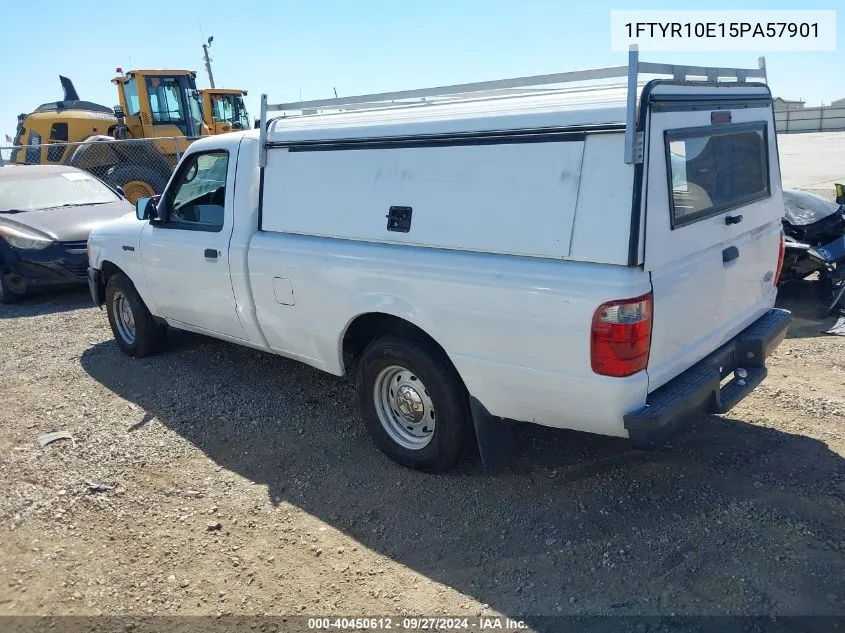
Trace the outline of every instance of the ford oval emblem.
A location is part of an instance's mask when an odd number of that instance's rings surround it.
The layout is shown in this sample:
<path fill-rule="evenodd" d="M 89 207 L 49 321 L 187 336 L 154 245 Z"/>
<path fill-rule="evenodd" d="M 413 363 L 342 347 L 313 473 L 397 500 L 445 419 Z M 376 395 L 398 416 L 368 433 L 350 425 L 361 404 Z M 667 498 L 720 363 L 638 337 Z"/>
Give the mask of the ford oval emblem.
<path fill-rule="evenodd" d="M 771 271 L 767 271 L 763 279 L 764 283 L 769 283 L 773 278 L 773 272 Z"/>

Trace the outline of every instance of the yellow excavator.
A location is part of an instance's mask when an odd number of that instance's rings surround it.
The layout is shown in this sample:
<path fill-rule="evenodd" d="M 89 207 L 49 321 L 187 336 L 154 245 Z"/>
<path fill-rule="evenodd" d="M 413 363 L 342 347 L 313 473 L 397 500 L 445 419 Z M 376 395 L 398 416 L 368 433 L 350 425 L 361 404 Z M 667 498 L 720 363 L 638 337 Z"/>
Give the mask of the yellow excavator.
<path fill-rule="evenodd" d="M 247 95 L 247 90 L 236 89 L 208 88 L 199 90 L 202 96 L 204 119 L 211 134 L 218 134 L 247 129 L 251 127 L 248 114 L 245 106 L 243 97 Z"/>
<path fill-rule="evenodd" d="M 112 81 L 117 87 L 119 105 L 112 108 L 80 99 L 70 79 L 60 76 L 65 95 L 61 101 L 43 104 L 30 113 L 19 115 L 15 145 L 26 146 L 13 154 L 13 162 L 21 164 L 68 164 L 88 171 L 115 187 L 121 187 L 129 201 L 162 192 L 179 156 L 195 137 L 208 135 L 210 131 L 203 118 L 202 98 L 195 84 L 196 72 L 187 70 L 133 70 L 126 72 L 119 68 Z M 114 143 L 110 140 L 154 139 L 146 142 Z"/>

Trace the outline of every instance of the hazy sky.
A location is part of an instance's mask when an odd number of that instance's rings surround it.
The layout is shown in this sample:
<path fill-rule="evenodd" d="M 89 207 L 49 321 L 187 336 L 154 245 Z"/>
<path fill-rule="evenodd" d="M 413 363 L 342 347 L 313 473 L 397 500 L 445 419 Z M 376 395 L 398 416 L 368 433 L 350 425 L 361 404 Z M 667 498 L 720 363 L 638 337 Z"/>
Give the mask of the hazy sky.
<path fill-rule="evenodd" d="M 839 51 L 831 53 L 765 53 L 773 93 L 788 98 L 803 98 L 811 106 L 845 96 L 845 2 L 824 0 L 806 6 L 780 0 L 753 2 L 711 0 L 707 5 L 681 0 L 662 2 L 531 0 L 353 0 L 288 1 L 145 0 L 134 4 L 94 1 L 2 0 L 0 27 L 0 136 L 14 133 L 17 113 L 32 111 L 39 104 L 61 98 L 59 73 L 73 79 L 81 98 L 111 106 L 116 103 L 116 88 L 109 82 L 116 68 L 188 68 L 197 70 L 199 87 L 209 86 L 201 60 L 203 36 L 215 36 L 211 51 L 217 87 L 247 88 L 249 113 L 257 116 L 259 93 L 268 92 L 272 102 L 332 96 L 333 86 L 342 95 L 553 72 L 596 66 L 625 64 L 625 53 L 610 53 L 610 9 L 676 8 L 743 9 L 772 8 L 841 9 L 837 16 Z M 756 53 L 644 53 L 642 59 L 691 64 L 756 67 Z"/>

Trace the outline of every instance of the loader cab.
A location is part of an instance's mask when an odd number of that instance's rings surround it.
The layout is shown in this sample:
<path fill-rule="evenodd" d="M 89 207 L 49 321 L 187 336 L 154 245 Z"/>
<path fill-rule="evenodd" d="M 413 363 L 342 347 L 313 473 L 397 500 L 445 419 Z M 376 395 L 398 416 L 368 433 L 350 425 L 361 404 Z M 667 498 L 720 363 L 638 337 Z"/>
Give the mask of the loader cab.
<path fill-rule="evenodd" d="M 196 88 L 194 71 L 182 70 L 134 70 L 123 73 L 122 69 L 117 68 L 118 76 L 111 80 L 117 86 L 119 103 L 124 119 L 125 138 L 195 137 L 208 135 L 209 131 L 203 120 L 201 97 Z"/>
<path fill-rule="evenodd" d="M 250 128 L 249 116 L 245 106 L 243 97 L 247 95 L 247 91 L 238 89 L 219 89 L 213 88 L 202 90 L 203 104 L 203 110 L 205 117 L 205 122 L 212 134 L 219 134 L 239 130 L 245 130 Z"/>

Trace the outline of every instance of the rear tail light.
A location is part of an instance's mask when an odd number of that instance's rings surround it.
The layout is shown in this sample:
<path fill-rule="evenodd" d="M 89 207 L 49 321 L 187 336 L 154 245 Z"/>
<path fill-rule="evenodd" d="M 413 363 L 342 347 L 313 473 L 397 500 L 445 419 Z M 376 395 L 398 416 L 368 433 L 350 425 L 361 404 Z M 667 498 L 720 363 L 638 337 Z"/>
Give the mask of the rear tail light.
<path fill-rule="evenodd" d="M 777 266 L 776 271 L 774 278 L 774 285 L 776 288 L 779 283 L 783 267 L 785 255 L 785 237 L 783 231 L 781 231 L 780 236 L 779 253 Z"/>
<path fill-rule="evenodd" d="M 594 372 L 604 376 L 622 377 L 631 375 L 645 369 L 648 363 L 651 339 L 653 304 L 652 293 L 625 300 L 613 301 L 602 304 L 594 313 L 591 331 L 591 365 Z"/>

